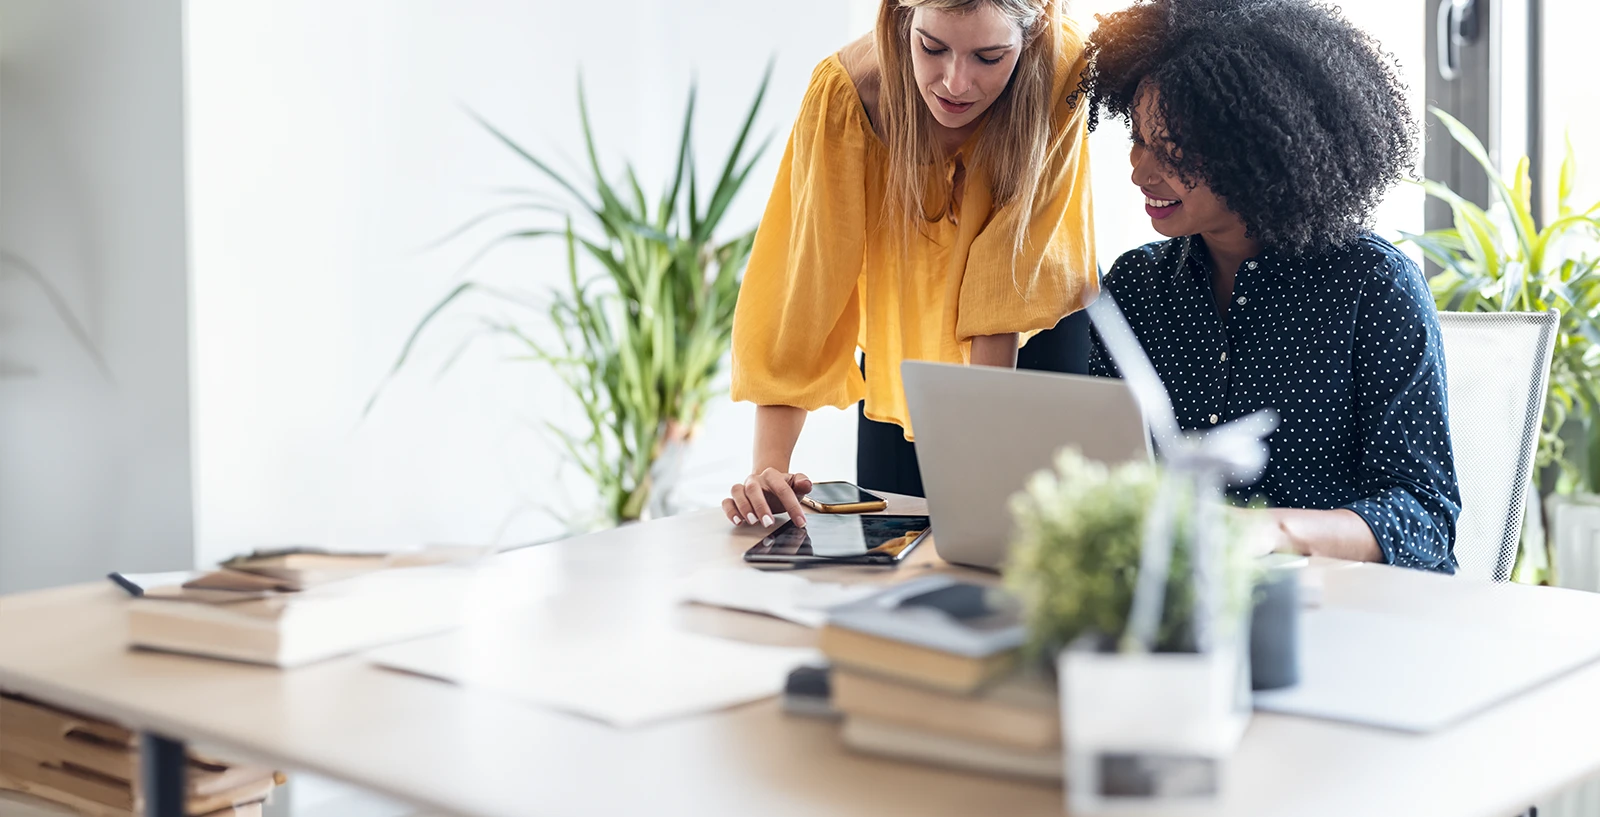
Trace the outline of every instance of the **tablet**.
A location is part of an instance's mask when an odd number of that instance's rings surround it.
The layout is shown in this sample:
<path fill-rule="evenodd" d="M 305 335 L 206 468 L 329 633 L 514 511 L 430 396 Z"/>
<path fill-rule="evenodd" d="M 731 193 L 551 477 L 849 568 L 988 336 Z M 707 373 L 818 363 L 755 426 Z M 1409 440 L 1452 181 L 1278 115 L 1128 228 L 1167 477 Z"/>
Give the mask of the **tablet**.
<path fill-rule="evenodd" d="M 864 515 L 836 516 L 813 514 L 807 516 L 807 526 L 802 528 L 789 521 L 768 535 L 744 554 L 745 561 L 755 563 L 828 563 L 890 565 L 898 563 L 913 551 L 931 531 L 927 515 Z"/>

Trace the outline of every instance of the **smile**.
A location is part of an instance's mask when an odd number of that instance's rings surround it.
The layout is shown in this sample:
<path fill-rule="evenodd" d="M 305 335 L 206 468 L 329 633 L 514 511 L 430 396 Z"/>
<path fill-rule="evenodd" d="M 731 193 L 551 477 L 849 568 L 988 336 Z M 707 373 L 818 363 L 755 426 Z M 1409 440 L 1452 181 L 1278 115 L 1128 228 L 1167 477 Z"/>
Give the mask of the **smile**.
<path fill-rule="evenodd" d="M 1161 220 L 1170 217 L 1181 205 L 1181 200 L 1173 200 L 1159 199 L 1152 197 L 1147 194 L 1144 199 L 1147 215 L 1154 220 Z"/>

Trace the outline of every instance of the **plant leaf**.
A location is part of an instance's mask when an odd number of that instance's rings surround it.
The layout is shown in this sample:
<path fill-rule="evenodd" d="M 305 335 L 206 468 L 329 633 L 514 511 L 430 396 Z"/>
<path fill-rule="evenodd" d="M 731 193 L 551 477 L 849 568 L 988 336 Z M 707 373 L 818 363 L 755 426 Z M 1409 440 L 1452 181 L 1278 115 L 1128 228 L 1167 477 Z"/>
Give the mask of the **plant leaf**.
<path fill-rule="evenodd" d="M 692 168 L 689 161 L 691 152 L 692 126 L 697 96 L 697 83 L 691 81 L 675 166 L 670 189 L 664 197 L 658 214 L 657 229 L 664 231 L 670 226 L 671 219 L 678 209 L 678 200 L 686 172 L 692 173 Z"/>
<path fill-rule="evenodd" d="M 470 219 L 441 237 L 419 248 L 419 253 L 435 249 L 467 232 L 473 228 L 501 215 L 521 211 L 534 211 L 565 215 L 565 211 L 560 208 L 534 202 L 519 202 L 492 208 Z"/>
<path fill-rule="evenodd" d="M 585 196 L 562 175 L 534 156 L 471 109 L 466 109 L 467 114 L 485 128 L 497 139 L 523 158 L 573 196 L 588 210 L 598 216 L 599 212 L 597 207 L 589 203 Z"/>
<path fill-rule="evenodd" d="M 1564 157 L 1559 171 L 1558 182 L 1558 216 L 1565 217 L 1571 213 L 1570 198 L 1576 183 L 1576 158 L 1569 130 L 1565 135 L 1565 146 Z"/>
<path fill-rule="evenodd" d="M 1445 111 L 1436 107 L 1430 107 L 1430 111 L 1443 123 L 1450 134 L 1476 161 L 1487 175 L 1491 188 L 1507 208 L 1525 259 L 1531 255 L 1531 240 L 1535 231 L 1529 210 L 1514 194 L 1490 159 L 1487 152 L 1478 138 L 1468 127 Z"/>
<path fill-rule="evenodd" d="M 388 372 L 369 398 L 362 412 L 362 418 L 368 416 L 385 387 L 397 374 L 408 358 L 421 334 L 440 313 L 463 296 L 478 289 L 480 285 L 472 280 L 459 284 L 431 308 L 412 331 L 403 345 L 400 353 Z"/>

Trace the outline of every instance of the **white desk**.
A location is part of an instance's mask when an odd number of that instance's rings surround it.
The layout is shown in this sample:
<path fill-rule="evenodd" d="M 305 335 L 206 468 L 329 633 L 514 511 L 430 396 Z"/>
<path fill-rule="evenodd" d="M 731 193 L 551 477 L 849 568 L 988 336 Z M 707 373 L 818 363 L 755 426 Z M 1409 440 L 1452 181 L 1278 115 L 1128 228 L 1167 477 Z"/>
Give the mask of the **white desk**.
<path fill-rule="evenodd" d="M 1063 810 L 1057 789 L 854 755 L 840 746 L 835 725 L 782 716 L 775 701 L 636 730 L 618 730 L 587 720 L 372 667 L 354 658 L 288 672 L 124 650 L 122 593 L 106 582 L 37 592 L 0 599 L 0 688 L 283 768 L 316 772 L 437 810 L 477 817 L 549 817 L 584 814 L 935 817 L 942 815 L 1053 815 Z M 1441 733 L 1416 736 L 1281 716 L 1257 715 L 1235 759 L 1226 814 L 1268 817 L 1509 817 L 1547 794 L 1600 771 L 1600 665 L 1592 665 Z M 504 555 L 493 574 L 497 595 L 540 598 L 532 613 L 585 629 L 674 627 L 776 644 L 810 644 L 811 631 L 759 616 L 672 604 L 672 581 L 708 564 L 736 564 L 756 532 L 730 528 L 718 512 L 706 512 L 603 533 Z M 1325 563 L 1324 604 L 1444 616 L 1470 627 L 1475 621 L 1510 620 L 1591 636 L 1600 631 L 1600 596 L 1543 588 L 1484 585 L 1385 567 Z M 931 570 L 949 570 L 926 547 L 897 571 L 858 577 L 870 581 L 899 580 Z M 891 510 L 917 512 L 915 503 L 896 502 Z M 841 569 L 815 574 L 840 581 Z"/>

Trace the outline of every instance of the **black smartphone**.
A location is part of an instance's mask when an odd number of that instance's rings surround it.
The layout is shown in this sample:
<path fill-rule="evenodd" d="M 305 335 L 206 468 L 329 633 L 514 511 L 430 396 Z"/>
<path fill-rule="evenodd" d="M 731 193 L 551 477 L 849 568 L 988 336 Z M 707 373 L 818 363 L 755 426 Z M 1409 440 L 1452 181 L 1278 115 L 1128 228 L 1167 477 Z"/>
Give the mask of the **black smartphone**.
<path fill-rule="evenodd" d="M 802 528 L 789 521 L 768 535 L 744 554 L 745 561 L 753 563 L 895 565 L 910 554 L 930 533 L 929 517 L 922 515 L 862 515 L 864 516 L 809 517 L 807 526 Z"/>
<path fill-rule="evenodd" d="M 887 506 L 886 500 L 851 483 L 842 481 L 813 482 L 812 490 L 801 498 L 801 503 L 810 509 L 822 513 L 864 513 L 884 510 Z"/>

